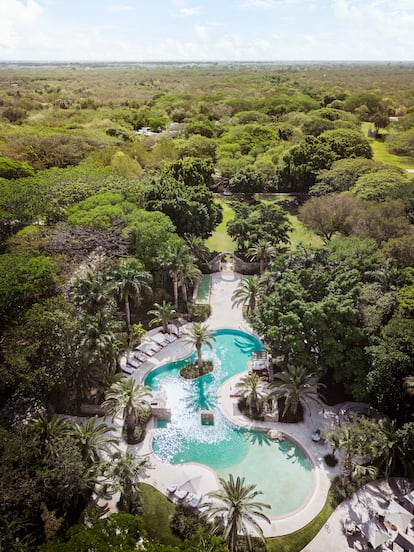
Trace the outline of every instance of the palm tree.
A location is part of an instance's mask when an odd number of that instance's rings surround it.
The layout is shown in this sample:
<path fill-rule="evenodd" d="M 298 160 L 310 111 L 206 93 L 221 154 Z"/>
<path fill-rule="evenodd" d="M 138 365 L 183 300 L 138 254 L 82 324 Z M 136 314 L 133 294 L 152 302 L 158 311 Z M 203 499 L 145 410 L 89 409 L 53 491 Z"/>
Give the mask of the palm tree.
<path fill-rule="evenodd" d="M 258 260 L 260 265 L 259 270 L 262 275 L 269 260 L 277 256 L 277 249 L 272 245 L 270 241 L 264 239 L 260 239 L 248 249 L 248 254 L 252 260 Z"/>
<path fill-rule="evenodd" d="M 241 395 L 245 400 L 251 414 L 256 415 L 260 413 L 264 398 L 268 395 L 268 385 L 256 373 L 252 373 L 245 376 L 236 384 L 236 388 L 240 391 Z"/>
<path fill-rule="evenodd" d="M 247 314 L 250 315 L 254 312 L 256 305 L 257 300 L 260 293 L 261 284 L 258 276 L 254 276 L 250 277 L 241 279 L 239 284 L 237 288 L 234 292 L 232 296 L 233 306 L 243 305 L 247 304 Z"/>
<path fill-rule="evenodd" d="M 106 310 L 99 310 L 94 316 L 90 315 L 84 316 L 80 326 L 81 327 L 80 336 L 80 346 L 86 349 L 89 355 L 108 362 L 111 366 L 115 363 L 119 353 L 120 342 L 115 333 L 120 329 L 118 321 L 114 320 L 111 314 Z"/>
<path fill-rule="evenodd" d="M 182 239 L 173 244 L 168 246 L 166 250 L 159 256 L 159 262 L 161 266 L 167 269 L 171 278 L 173 285 L 174 304 L 175 308 L 178 308 L 178 288 L 180 279 L 180 275 L 184 267 L 189 263 L 193 263 L 193 259 L 190 253 L 190 251 L 186 243 Z"/>
<path fill-rule="evenodd" d="M 155 316 L 149 322 L 149 326 L 157 326 L 161 324 L 163 332 L 166 333 L 168 332 L 168 324 L 174 321 L 176 317 L 177 313 L 172 304 L 167 302 L 163 300 L 162 304 L 156 303 L 154 304 L 154 308 L 148 311 L 148 314 Z"/>
<path fill-rule="evenodd" d="M 97 417 L 93 417 L 88 419 L 85 424 L 80 424 L 76 423 L 70 428 L 69 433 L 71 435 L 76 439 L 79 444 L 83 460 L 88 464 L 92 464 L 99 461 L 98 451 L 104 445 L 111 443 L 117 443 L 118 440 L 107 435 L 112 429 L 107 424 L 103 423 L 96 424 Z"/>
<path fill-rule="evenodd" d="M 308 372 L 305 367 L 298 365 L 289 365 L 285 370 L 275 375 L 271 388 L 275 389 L 270 393 L 269 398 L 276 397 L 276 398 L 285 397 L 285 405 L 283 415 L 284 416 L 289 408 L 295 417 L 300 401 L 307 402 L 307 400 L 312 400 L 319 403 L 321 401 L 319 391 L 324 385 L 315 381 L 313 374 Z"/>
<path fill-rule="evenodd" d="M 114 483 L 115 489 L 120 491 L 121 494 L 119 504 L 121 510 L 129 514 L 135 515 L 141 513 L 138 483 L 150 466 L 149 457 L 137 457 L 135 453 L 131 451 L 126 451 L 125 456 L 118 452 L 113 455 L 106 471 L 108 476 Z"/>
<path fill-rule="evenodd" d="M 270 505 L 255 501 L 256 496 L 263 493 L 254 490 L 256 485 L 245 485 L 245 478 L 237 477 L 236 482 L 230 473 L 228 481 L 219 477 L 221 488 L 207 495 L 220 502 L 211 504 L 203 515 L 209 520 L 213 521 L 213 533 L 221 531 L 224 523 L 224 537 L 228 547 L 231 552 L 235 552 L 237 548 L 238 537 L 241 534 L 246 536 L 251 547 L 250 530 L 253 529 L 263 540 L 263 532 L 257 521 L 253 518 L 257 517 L 270 523 L 270 521 L 262 511 L 265 508 L 270 508 Z"/>
<path fill-rule="evenodd" d="M 189 248 L 191 255 L 199 262 L 203 263 L 207 262 L 210 253 L 209 250 L 205 244 L 205 241 L 199 236 L 191 234 L 185 234 L 184 237 L 185 241 Z"/>
<path fill-rule="evenodd" d="M 37 418 L 33 419 L 30 423 L 31 428 L 37 433 L 40 439 L 42 449 L 45 450 L 51 448 L 54 441 L 68 434 L 71 428 L 71 423 L 66 420 L 62 417 L 49 417 L 42 414 Z"/>
<path fill-rule="evenodd" d="M 188 262 L 183 265 L 179 273 L 179 281 L 181 288 L 182 295 L 184 303 L 187 303 L 188 299 L 188 295 L 187 284 L 188 282 L 192 283 L 196 280 L 201 278 L 202 274 L 199 269 L 192 260 L 188 260 Z"/>
<path fill-rule="evenodd" d="M 88 270 L 84 276 L 76 281 L 72 289 L 72 292 L 75 304 L 79 307 L 81 307 L 90 314 L 94 314 L 103 309 L 108 307 L 111 303 L 111 299 L 108 293 L 108 280 L 105 272 L 96 272 L 92 270 Z"/>
<path fill-rule="evenodd" d="M 127 442 L 132 442 L 134 439 L 134 434 L 138 418 L 149 406 L 147 399 L 151 394 L 149 387 L 138 383 L 133 378 L 123 378 L 113 384 L 106 394 L 106 399 L 102 405 L 105 411 L 108 415 L 112 415 L 112 420 L 122 409 L 127 436 Z"/>
<path fill-rule="evenodd" d="M 149 272 L 142 270 L 141 264 L 135 259 L 126 259 L 121 262 L 118 268 L 113 271 L 111 276 L 112 280 L 111 290 L 119 300 L 124 304 L 128 346 L 130 341 L 130 327 L 131 323 L 130 308 L 130 299 L 135 299 L 139 302 L 143 292 L 151 292 L 150 281 L 151 283 L 151 276 Z"/>
<path fill-rule="evenodd" d="M 213 347 L 212 342 L 214 342 L 215 338 L 212 334 L 211 330 L 204 324 L 193 322 L 189 327 L 185 329 L 182 335 L 187 342 L 192 345 L 195 346 L 197 354 L 197 364 L 199 372 L 199 375 L 202 375 L 203 366 L 202 351 L 202 346 L 206 346 L 212 349 Z"/>

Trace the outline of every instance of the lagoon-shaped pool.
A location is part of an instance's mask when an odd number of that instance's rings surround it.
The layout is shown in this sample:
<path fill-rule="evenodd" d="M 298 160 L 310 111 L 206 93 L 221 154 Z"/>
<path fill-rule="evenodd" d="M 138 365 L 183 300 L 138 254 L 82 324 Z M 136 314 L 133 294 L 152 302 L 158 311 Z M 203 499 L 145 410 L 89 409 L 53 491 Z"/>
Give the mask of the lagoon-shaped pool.
<path fill-rule="evenodd" d="M 226 419 L 217 405 L 217 394 L 222 383 L 227 379 L 246 369 L 253 350 L 262 350 L 262 345 L 254 336 L 237 330 L 219 330 L 214 333 L 213 351 L 207 348 L 203 352 L 203 357 L 212 359 L 215 367 L 214 372 L 196 380 L 185 380 L 178 375 L 181 367 L 193 359 L 195 355 L 179 361 L 166 364 L 152 371 L 145 379 L 145 384 L 165 394 L 168 406 L 171 410 L 171 421 L 155 429 L 153 441 L 153 450 L 162 461 L 174 464 L 197 462 L 213 468 L 219 476 L 227 479 L 228 474 L 245 477 L 247 483 L 255 484 L 258 491 L 264 492 L 258 499 L 271 505 L 270 514 L 276 516 L 285 515 L 299 508 L 306 500 L 312 489 L 312 464 L 304 452 L 289 439 L 280 442 L 269 440 L 262 431 L 239 428 Z M 214 415 L 214 425 L 202 425 L 201 410 L 211 410 Z"/>

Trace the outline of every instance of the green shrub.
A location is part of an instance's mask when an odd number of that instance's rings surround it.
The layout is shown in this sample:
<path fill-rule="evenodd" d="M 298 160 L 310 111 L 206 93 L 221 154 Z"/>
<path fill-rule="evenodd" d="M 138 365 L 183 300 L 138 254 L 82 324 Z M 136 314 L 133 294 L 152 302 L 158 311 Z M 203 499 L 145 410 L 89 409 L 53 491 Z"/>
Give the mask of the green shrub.
<path fill-rule="evenodd" d="M 189 304 L 188 309 L 188 315 L 189 321 L 194 322 L 204 322 L 210 316 L 211 312 L 211 306 L 208 304 L 204 305 L 198 304 Z"/>

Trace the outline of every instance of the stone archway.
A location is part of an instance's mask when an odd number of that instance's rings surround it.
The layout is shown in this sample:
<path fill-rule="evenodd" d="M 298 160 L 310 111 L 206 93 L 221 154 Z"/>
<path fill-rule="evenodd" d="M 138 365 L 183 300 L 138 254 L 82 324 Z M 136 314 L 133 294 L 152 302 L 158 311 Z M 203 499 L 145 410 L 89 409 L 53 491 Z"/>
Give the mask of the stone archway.
<path fill-rule="evenodd" d="M 221 271 L 222 267 L 223 259 L 226 257 L 232 257 L 232 270 L 239 273 L 244 274 L 255 274 L 259 272 L 260 263 L 256 262 L 247 262 L 237 257 L 234 253 L 229 251 L 219 253 L 207 264 L 212 272 L 217 272 Z"/>

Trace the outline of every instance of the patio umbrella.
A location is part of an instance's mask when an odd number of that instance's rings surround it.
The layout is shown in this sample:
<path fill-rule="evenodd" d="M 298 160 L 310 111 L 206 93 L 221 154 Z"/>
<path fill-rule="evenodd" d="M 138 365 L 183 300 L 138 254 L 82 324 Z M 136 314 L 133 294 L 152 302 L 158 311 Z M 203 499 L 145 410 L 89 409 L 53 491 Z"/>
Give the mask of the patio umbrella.
<path fill-rule="evenodd" d="M 385 517 L 387 519 L 398 527 L 400 531 L 405 531 L 411 521 L 413 517 L 411 513 L 399 504 L 393 499 L 390 504 L 384 512 L 383 514 Z"/>
<path fill-rule="evenodd" d="M 391 539 L 391 535 L 387 532 L 385 528 L 380 526 L 375 519 L 370 519 L 370 520 L 360 525 L 361 531 L 374 548 L 378 547 Z"/>
<path fill-rule="evenodd" d="M 180 489 L 183 490 L 187 491 L 195 495 L 199 493 L 200 485 L 202 477 L 201 476 L 198 476 L 187 479 L 183 483 L 179 485 Z"/>

